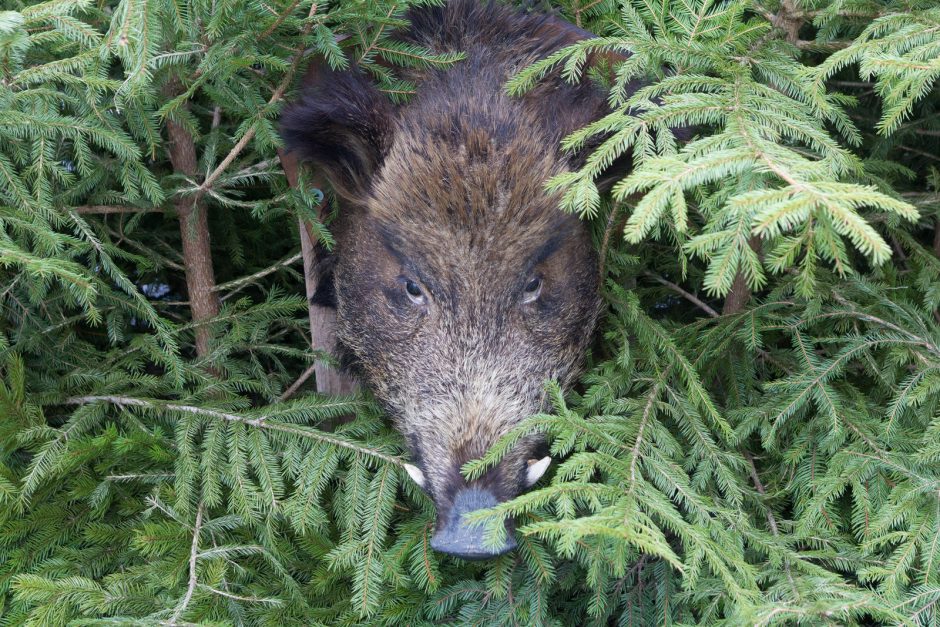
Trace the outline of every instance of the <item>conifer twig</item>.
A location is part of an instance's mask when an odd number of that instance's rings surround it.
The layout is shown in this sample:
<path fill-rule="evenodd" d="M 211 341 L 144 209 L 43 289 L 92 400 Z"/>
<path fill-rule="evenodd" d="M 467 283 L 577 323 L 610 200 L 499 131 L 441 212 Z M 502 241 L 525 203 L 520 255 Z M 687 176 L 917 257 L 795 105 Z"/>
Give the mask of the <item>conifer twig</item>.
<path fill-rule="evenodd" d="M 197 508 L 189 561 L 189 577 L 187 590 L 184 597 L 174 612 L 168 624 L 172 626 L 176 626 L 178 620 L 186 609 L 191 600 L 197 585 L 196 563 L 198 558 L 199 544 L 203 514 L 203 505 L 201 501 Z"/>
<path fill-rule="evenodd" d="M 368 54 L 373 50 L 380 39 L 386 27 L 383 23 L 377 30 L 374 38 L 358 57 L 360 62 L 367 57 Z M 385 19 L 388 20 L 394 12 L 398 6 L 398 3 L 393 3 L 389 9 Z"/>
<path fill-rule="evenodd" d="M 108 481 L 124 481 L 160 479 L 165 480 L 173 479 L 176 475 L 169 473 L 160 473 L 156 474 L 130 474 L 108 475 L 103 478 Z"/>
<path fill-rule="evenodd" d="M 288 388 L 278 399 L 279 403 L 288 400 L 309 378 L 316 370 L 317 365 L 315 362 L 305 370 Z"/>
<path fill-rule="evenodd" d="M 648 395 L 647 401 L 644 407 L 641 421 L 637 431 L 636 440 L 631 450 L 630 457 L 631 458 L 629 467 L 631 484 L 629 492 L 632 493 L 636 485 L 636 465 L 640 455 L 640 450 L 643 444 L 644 432 L 651 416 L 654 412 L 653 406 L 659 396 L 659 390 L 661 386 L 661 382 L 666 380 L 672 368 L 671 366 L 662 373 L 659 383 L 658 381 Z"/>
<path fill-rule="evenodd" d="M 151 247 L 149 247 L 116 230 L 105 224 L 104 227 L 113 237 L 117 238 L 119 244 L 124 243 L 140 252 L 140 253 L 157 261 L 168 267 L 178 271 L 186 271 L 183 265 L 157 252 Z M 176 250 L 170 249 L 171 252 L 178 254 Z"/>
<path fill-rule="evenodd" d="M 297 7 L 301 0 L 293 0 L 290 6 L 282 13 L 275 20 L 264 32 L 259 35 L 258 39 L 264 39 L 275 31 Z M 313 7 L 317 7 L 315 3 Z"/>
<path fill-rule="evenodd" d="M 265 598 L 239 595 L 221 590 L 205 584 L 198 584 L 199 587 L 208 591 L 214 594 L 238 601 L 253 603 L 265 603 L 273 605 L 282 605 L 283 603 L 282 599 L 270 598 Z"/>
<path fill-rule="evenodd" d="M 911 340 L 913 344 L 920 346 L 924 348 L 936 356 L 940 357 L 940 346 L 934 344 L 928 339 L 906 330 L 899 326 L 888 321 L 868 313 L 858 310 L 855 305 L 842 296 L 836 291 L 831 291 L 831 297 L 845 307 L 850 308 L 847 312 L 862 320 L 879 325 L 892 330 L 906 337 Z M 841 312 L 833 312 L 837 315 Z"/>
<path fill-rule="evenodd" d="M 743 454 L 749 465 L 749 473 L 755 488 L 762 497 L 766 497 L 766 491 L 759 477 L 753 457 L 748 450 L 744 450 Z M 780 536 L 779 528 L 771 507 L 765 503 L 766 516 L 774 537 L 779 538 Z M 789 562 L 784 558 L 783 564 L 788 579 L 795 596 L 799 601 L 801 598 L 792 575 Z"/>
<path fill-rule="evenodd" d="M 599 251 L 598 268 L 598 275 L 601 283 L 604 282 L 606 274 L 606 263 L 611 237 L 614 230 L 622 230 L 624 221 L 628 218 L 625 216 L 617 220 L 617 218 L 623 205 L 622 203 L 616 203 L 613 207 L 608 218 L 601 244 Z"/>
<path fill-rule="evenodd" d="M 206 178 L 196 191 L 197 199 L 206 193 L 254 137 L 258 126 L 254 123 L 245 133 L 214 170 Z M 292 81 L 300 61 L 305 57 L 300 49 L 297 53 L 282 80 L 277 86 L 268 101 L 267 106 L 271 106 L 281 99 Z M 308 22 L 303 29 L 302 35 L 306 36 L 312 28 L 312 22 Z M 308 18 L 312 18 L 318 9 L 315 2 L 311 7 Z"/>
<path fill-rule="evenodd" d="M 715 318 L 719 317 L 718 312 L 697 297 L 676 284 L 671 282 L 657 274 L 649 271 L 645 271 L 644 275 L 656 281 L 674 291 L 701 309 L 711 317 Z"/>
<path fill-rule="evenodd" d="M 100 215 L 115 214 L 138 213 L 163 213 L 162 209 L 158 207 L 141 207 L 118 205 L 89 205 L 71 208 L 78 214 L 93 214 Z"/>
<path fill-rule="evenodd" d="M 902 150 L 923 157 L 927 158 L 934 161 L 940 161 L 940 157 L 934 154 L 921 150 L 912 148 L 908 146 L 904 145 L 898 145 L 897 147 Z"/>
<path fill-rule="evenodd" d="M 291 265 L 302 259 L 302 253 L 297 253 L 255 273 L 214 286 L 214 291 L 225 291 L 232 290 L 233 293 L 242 287 L 256 280 L 264 277 L 280 269 Z"/>

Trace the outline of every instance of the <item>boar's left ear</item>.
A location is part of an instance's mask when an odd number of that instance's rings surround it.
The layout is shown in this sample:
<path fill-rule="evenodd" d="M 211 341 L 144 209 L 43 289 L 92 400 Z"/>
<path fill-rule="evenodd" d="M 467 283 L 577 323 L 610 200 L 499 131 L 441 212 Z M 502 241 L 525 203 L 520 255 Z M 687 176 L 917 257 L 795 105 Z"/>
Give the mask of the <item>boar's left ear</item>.
<path fill-rule="evenodd" d="M 280 129 L 288 149 L 296 152 L 301 159 L 312 163 L 319 168 L 337 193 L 348 200 L 361 201 L 368 192 L 372 178 L 381 164 L 390 146 L 394 111 L 392 104 L 370 80 L 356 67 L 341 71 L 331 70 L 324 62 L 311 67 L 304 81 L 304 87 L 299 99 L 287 107 L 281 117 Z"/>

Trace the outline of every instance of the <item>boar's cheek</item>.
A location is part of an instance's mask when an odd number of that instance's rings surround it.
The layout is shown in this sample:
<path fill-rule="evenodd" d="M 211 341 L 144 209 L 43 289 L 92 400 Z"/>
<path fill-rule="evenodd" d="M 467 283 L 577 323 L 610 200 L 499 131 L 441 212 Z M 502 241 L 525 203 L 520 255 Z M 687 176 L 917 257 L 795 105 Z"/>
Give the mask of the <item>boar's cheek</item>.
<path fill-rule="evenodd" d="M 336 284 L 340 322 L 347 335 L 368 341 L 360 347 L 385 355 L 394 350 L 394 344 L 406 341 L 414 337 L 426 312 L 410 301 L 404 289 L 403 270 L 400 262 L 392 256 L 368 234 L 364 234 L 355 246 L 347 251 L 343 251 L 337 267 Z"/>

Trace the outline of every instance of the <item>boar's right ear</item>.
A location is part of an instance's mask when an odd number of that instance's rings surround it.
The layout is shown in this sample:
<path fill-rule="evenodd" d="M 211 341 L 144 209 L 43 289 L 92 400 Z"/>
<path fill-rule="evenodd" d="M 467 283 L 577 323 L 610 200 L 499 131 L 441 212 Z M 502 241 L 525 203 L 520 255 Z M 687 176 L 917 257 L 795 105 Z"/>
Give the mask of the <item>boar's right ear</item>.
<path fill-rule="evenodd" d="M 288 150 L 296 152 L 301 159 L 312 163 L 318 168 L 340 196 L 353 201 L 361 201 L 368 192 L 371 180 L 381 164 L 390 146 L 394 111 L 392 104 L 356 66 L 343 71 L 332 71 L 324 62 L 311 67 L 304 80 L 304 85 L 300 98 L 286 108 L 281 117 L 280 129 Z"/>

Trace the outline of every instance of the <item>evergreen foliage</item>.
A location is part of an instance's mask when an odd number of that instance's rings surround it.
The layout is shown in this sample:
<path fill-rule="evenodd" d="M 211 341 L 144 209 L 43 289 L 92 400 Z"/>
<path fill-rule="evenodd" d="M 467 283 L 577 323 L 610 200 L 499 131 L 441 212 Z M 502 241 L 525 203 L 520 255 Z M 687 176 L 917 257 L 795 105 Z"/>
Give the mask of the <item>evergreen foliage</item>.
<path fill-rule="evenodd" d="M 571 80 L 596 80 L 610 90 L 611 114 L 565 139 L 566 148 L 602 139 L 582 170 L 547 181 L 596 230 L 609 305 L 580 386 L 566 396 L 548 381 L 554 412 L 532 417 L 464 471 L 471 477 L 496 461 L 516 439 L 534 431 L 546 434 L 556 464 L 532 491 L 477 516 L 495 537 L 509 514 L 518 520 L 519 550 L 488 562 L 468 563 L 430 551 L 434 507 L 404 471 L 402 441 L 367 394 L 325 397 L 299 375 L 324 356 L 311 349 L 296 224 L 302 217 L 327 247 L 332 243 L 309 185 L 289 187 L 277 155 L 276 117 L 311 56 L 322 55 L 336 68 L 356 62 L 397 102 L 414 91 L 390 67 L 457 63 L 460 55 L 436 55 L 389 39 L 415 1 L 207 0 L 5 0 L 0 11 L 0 625 L 578 624 L 623 625 L 939 624 L 940 605 L 940 11 L 933 0 L 565 0 L 550 4 L 566 18 L 599 34 L 520 71 L 506 88 L 518 94 L 557 68 Z M 209 321 L 191 317 L 178 213 L 186 202 L 209 216 L 219 313 Z M 604 197 L 592 181 L 607 165 L 629 151 L 636 167 Z M 196 150 L 195 176 L 173 166 L 170 128 L 189 134 Z M 609 71 L 586 62 L 593 51 L 632 54 Z M 196 336 L 209 329 L 208 351 L 198 351 Z"/>

